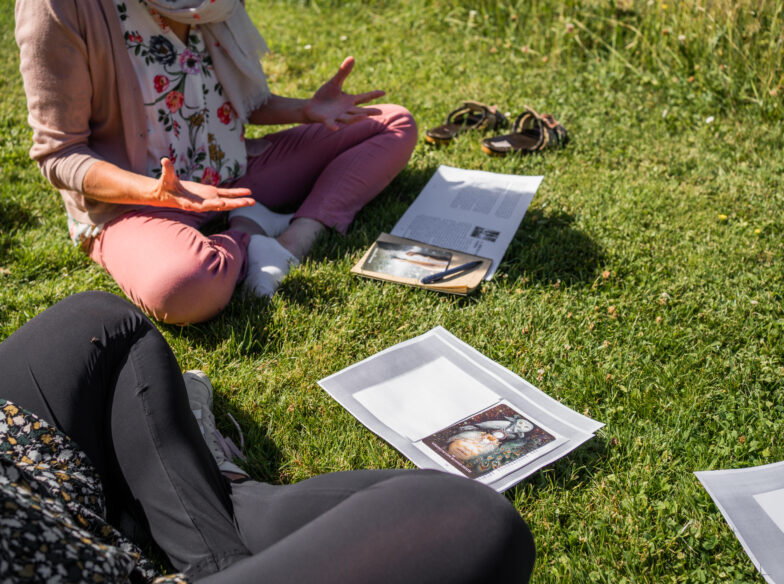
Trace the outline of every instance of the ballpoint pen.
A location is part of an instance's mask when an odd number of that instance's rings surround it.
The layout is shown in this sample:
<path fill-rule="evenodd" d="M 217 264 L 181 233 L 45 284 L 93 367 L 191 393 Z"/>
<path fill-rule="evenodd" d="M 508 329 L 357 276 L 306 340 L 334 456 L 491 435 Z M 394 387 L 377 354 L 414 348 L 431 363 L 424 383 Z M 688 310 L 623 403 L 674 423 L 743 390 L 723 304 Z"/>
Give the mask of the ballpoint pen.
<path fill-rule="evenodd" d="M 451 275 L 462 272 L 469 271 L 481 264 L 483 260 L 475 260 L 446 270 L 424 277 L 419 281 L 423 284 L 430 284 L 438 282 Z"/>

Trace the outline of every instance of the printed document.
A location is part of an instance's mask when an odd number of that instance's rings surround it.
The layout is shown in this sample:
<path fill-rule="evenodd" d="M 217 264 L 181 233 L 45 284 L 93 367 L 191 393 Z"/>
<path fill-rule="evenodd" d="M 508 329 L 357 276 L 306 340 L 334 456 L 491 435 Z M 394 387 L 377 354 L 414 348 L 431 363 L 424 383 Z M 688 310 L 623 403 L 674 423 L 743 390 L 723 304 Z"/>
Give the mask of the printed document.
<path fill-rule="evenodd" d="M 542 180 L 543 176 L 518 176 L 440 166 L 416 199 L 391 231 L 392 235 L 493 260 L 492 265 L 485 276 L 486 281 L 491 279 L 511 242 Z"/>

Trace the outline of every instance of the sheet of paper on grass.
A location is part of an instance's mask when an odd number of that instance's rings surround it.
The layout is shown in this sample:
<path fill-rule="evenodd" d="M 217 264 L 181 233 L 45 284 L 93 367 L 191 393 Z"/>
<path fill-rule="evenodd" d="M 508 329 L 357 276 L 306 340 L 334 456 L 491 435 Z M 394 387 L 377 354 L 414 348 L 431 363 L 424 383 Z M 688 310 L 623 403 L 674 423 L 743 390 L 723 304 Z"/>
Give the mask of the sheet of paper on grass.
<path fill-rule="evenodd" d="M 455 168 L 441 165 L 416 199 L 391 231 L 392 235 L 491 259 L 493 264 L 484 279 L 491 279 L 511 242 L 543 178 L 542 176 L 518 176 Z"/>
<path fill-rule="evenodd" d="M 589 439 L 603 425 L 570 409 L 542 392 L 517 375 L 486 357 L 442 328 L 436 327 L 427 333 L 389 348 L 320 381 L 319 385 L 367 427 L 390 443 L 419 467 L 442 470 L 476 479 L 500 491 L 506 490 L 535 471 L 559 458 Z"/>
<path fill-rule="evenodd" d="M 768 583 L 784 584 L 784 461 L 767 465 L 749 468 L 699 472 L 695 473 L 716 504 L 755 566 Z"/>

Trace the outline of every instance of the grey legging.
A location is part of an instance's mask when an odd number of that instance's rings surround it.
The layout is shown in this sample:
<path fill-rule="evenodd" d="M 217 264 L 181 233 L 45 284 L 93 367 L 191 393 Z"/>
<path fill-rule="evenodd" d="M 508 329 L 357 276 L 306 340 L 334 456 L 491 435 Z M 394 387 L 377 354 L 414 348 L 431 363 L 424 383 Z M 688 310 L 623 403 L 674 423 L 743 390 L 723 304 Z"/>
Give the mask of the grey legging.
<path fill-rule="evenodd" d="M 198 582 L 341 583 L 410 583 L 527 582 L 534 563 L 534 541 L 525 523 L 506 499 L 474 481 L 432 471 L 366 470 L 326 474 L 291 485 L 278 486 L 252 481 L 230 483 L 219 471 L 190 412 L 179 366 L 158 329 L 132 305 L 109 293 L 89 292 L 70 297 L 37 316 L 0 344 L 0 395 L 35 413 L 71 436 L 89 456 L 102 478 L 111 520 L 116 522 L 122 511 L 131 511 L 176 568 Z"/>

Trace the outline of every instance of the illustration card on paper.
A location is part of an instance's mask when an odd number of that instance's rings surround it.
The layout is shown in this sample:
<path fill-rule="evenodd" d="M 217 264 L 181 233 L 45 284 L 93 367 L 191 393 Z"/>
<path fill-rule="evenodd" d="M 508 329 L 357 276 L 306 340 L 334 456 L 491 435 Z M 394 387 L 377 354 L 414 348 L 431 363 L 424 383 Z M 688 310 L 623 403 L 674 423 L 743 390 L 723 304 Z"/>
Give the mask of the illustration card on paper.
<path fill-rule="evenodd" d="M 435 249 L 427 246 L 379 241 L 371 254 L 362 266 L 365 271 L 384 273 L 389 275 L 419 279 L 425 276 L 446 270 L 449 266 L 452 254 L 446 251 Z"/>
<path fill-rule="evenodd" d="M 480 479 L 491 473 L 505 472 L 545 453 L 555 447 L 558 440 L 556 436 L 506 403 L 499 403 L 483 411 L 424 438 L 422 442 L 468 478 Z"/>

